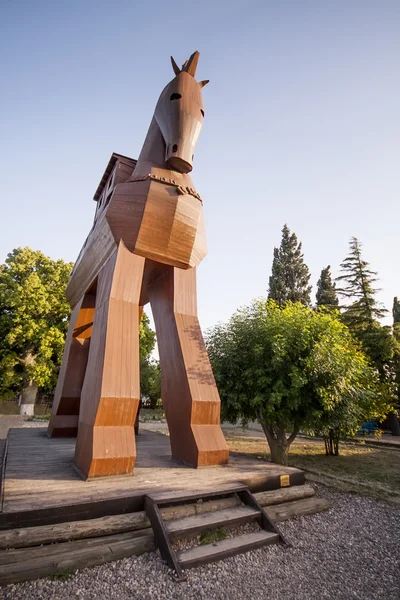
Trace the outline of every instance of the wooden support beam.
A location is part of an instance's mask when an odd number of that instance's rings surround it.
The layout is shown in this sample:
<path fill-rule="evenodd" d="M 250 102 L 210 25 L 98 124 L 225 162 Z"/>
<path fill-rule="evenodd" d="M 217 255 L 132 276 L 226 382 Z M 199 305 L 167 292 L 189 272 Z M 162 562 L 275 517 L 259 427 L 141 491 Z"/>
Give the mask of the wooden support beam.
<path fill-rule="evenodd" d="M 319 498 L 315 497 L 301 499 L 273 506 L 266 507 L 266 512 L 271 520 L 277 522 L 281 522 L 294 517 L 311 515 L 320 512 L 328 510 L 330 507 L 330 503 L 325 499 Z"/>
<path fill-rule="evenodd" d="M 4 585 L 38 578 L 72 569 L 79 569 L 103 564 L 107 562 L 135 555 L 139 555 L 154 550 L 154 539 L 152 531 L 141 531 L 137 536 L 126 538 L 126 533 L 123 537 L 117 536 L 98 537 L 95 544 L 90 540 L 60 544 L 56 546 L 32 548 L 15 551 L 19 553 L 12 562 L 1 564 L 0 573 L 0 585 Z M 7 556 L 8 552 L 2 554 Z"/>

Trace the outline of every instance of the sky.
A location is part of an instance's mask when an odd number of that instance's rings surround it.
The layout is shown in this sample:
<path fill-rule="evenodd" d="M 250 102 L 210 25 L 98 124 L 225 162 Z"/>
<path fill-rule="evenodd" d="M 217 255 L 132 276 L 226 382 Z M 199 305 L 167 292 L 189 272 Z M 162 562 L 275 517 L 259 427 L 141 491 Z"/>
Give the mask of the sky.
<path fill-rule="evenodd" d="M 95 207 L 92 199 L 112 152 L 138 157 L 160 92 L 173 76 L 169 55 L 181 65 L 195 49 L 201 53 L 196 79 L 211 79 L 204 89 L 205 119 L 195 155 L 192 179 L 203 200 L 209 254 L 198 268 L 199 316 L 203 329 L 228 319 L 236 309 L 267 293 L 274 246 L 280 243 L 282 226 L 285 222 L 303 244 L 304 258 L 312 273 L 313 295 L 322 268 L 330 264 L 335 277 L 348 251 L 349 238 L 356 236 L 363 244 L 364 257 L 379 274 L 379 298 L 390 312 L 394 295 L 400 296 L 399 258 L 400 188 L 400 2 L 396 0 L 205 0 L 201 2 L 104 0 L 0 0 L 0 263 L 17 246 L 29 246 L 55 258 L 74 262 L 92 225 Z"/>

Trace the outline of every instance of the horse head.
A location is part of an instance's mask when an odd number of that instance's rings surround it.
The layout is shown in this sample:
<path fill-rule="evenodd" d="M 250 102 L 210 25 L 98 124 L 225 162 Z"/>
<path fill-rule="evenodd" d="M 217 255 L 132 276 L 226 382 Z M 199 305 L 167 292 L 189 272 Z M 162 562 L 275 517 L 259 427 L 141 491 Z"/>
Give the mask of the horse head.
<path fill-rule="evenodd" d="M 204 117 L 204 109 L 201 90 L 209 81 L 198 82 L 194 79 L 200 52 L 195 51 L 183 65 L 181 70 L 171 56 L 171 61 L 176 76 L 162 91 L 155 110 L 154 116 L 165 142 L 165 161 L 170 169 L 183 173 L 188 173 L 192 170 L 195 146 L 201 129 Z"/>

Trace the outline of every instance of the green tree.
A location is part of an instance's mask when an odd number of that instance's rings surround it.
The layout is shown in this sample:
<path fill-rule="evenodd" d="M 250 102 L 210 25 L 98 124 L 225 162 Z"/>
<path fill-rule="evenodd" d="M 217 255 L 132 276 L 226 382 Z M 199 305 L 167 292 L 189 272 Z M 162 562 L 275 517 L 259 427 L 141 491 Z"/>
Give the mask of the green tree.
<path fill-rule="evenodd" d="M 141 395 L 149 400 L 151 408 L 155 409 L 159 400 L 161 399 L 161 379 L 160 366 L 158 361 L 152 360 L 151 359 L 141 363 Z"/>
<path fill-rule="evenodd" d="M 361 351 L 356 364 L 348 363 L 348 377 L 357 383 L 355 389 L 352 383 L 350 389 L 343 388 L 340 395 L 336 400 L 321 413 L 318 421 L 310 431 L 323 436 L 325 441 L 326 454 L 339 456 L 339 440 L 353 436 L 357 433 L 362 423 L 369 420 L 382 420 L 393 408 L 391 392 L 390 387 L 380 382 L 375 370 L 371 367 L 367 357 Z M 344 386 L 348 384 L 343 381 Z"/>
<path fill-rule="evenodd" d="M 371 270 L 369 263 L 362 258 L 362 245 L 357 238 L 352 237 L 350 241 L 350 251 L 348 256 L 341 265 L 342 275 L 336 279 L 343 284 L 337 291 L 350 303 L 342 308 L 342 319 L 349 327 L 352 333 L 361 341 L 364 350 L 379 374 L 380 381 L 387 391 L 389 400 L 395 396 L 395 341 L 390 327 L 382 326 L 379 321 L 387 312 L 377 300 L 376 295 L 379 290 L 373 286 L 377 283 L 377 273 Z M 389 425 L 394 435 L 399 432 L 397 420 L 392 412 L 388 416 Z"/>
<path fill-rule="evenodd" d="M 301 304 L 288 302 L 283 307 L 270 300 L 259 300 L 234 314 L 226 324 L 220 324 L 209 331 L 206 338 L 208 350 L 221 398 L 223 418 L 233 423 L 240 419 L 243 425 L 252 420 L 258 420 L 262 426 L 271 450 L 272 461 L 286 464 L 288 449 L 300 430 L 321 429 L 325 435 L 329 435 L 329 429 L 333 429 L 339 436 L 361 424 L 366 414 L 375 410 L 374 403 L 380 399 L 376 391 L 378 384 L 377 376 L 347 328 L 333 312 L 324 310 L 315 311 Z"/>
<path fill-rule="evenodd" d="M 269 289 L 268 298 L 275 300 L 280 306 L 289 301 L 294 302 L 300 302 L 307 306 L 311 304 L 310 296 L 312 287 L 309 283 L 310 277 L 309 269 L 304 262 L 304 257 L 302 251 L 302 242 L 298 243 L 297 238 L 295 233 L 291 233 L 286 223 L 282 230 L 282 240 L 279 248 L 274 248 L 272 271 L 269 281 Z"/>
<path fill-rule="evenodd" d="M 388 415 L 388 422 L 393 435 L 400 435 L 400 426 L 398 417 L 400 404 L 400 302 L 397 297 L 394 297 L 392 312 L 393 316 L 393 329 L 394 351 L 394 356 L 393 360 L 395 377 L 396 395 L 396 404 L 395 411 Z"/>
<path fill-rule="evenodd" d="M 400 325 L 400 302 L 397 297 L 394 297 L 393 304 L 392 312 L 393 316 L 393 323 L 396 330 L 397 332 Z"/>
<path fill-rule="evenodd" d="M 336 281 L 341 283 L 342 287 L 337 287 L 337 292 L 346 299 L 351 301 L 351 303 L 342 307 L 342 316 L 344 321 L 355 335 L 360 339 L 369 328 L 374 325 L 376 321 L 384 317 L 387 312 L 376 299 L 376 293 L 381 290 L 374 288 L 374 284 L 378 281 L 376 277 L 377 273 L 371 270 L 368 262 L 363 259 L 361 253 L 362 245 L 357 238 L 353 237 L 350 241 L 350 250 L 349 254 L 341 264 L 342 275 L 338 276 Z"/>
<path fill-rule="evenodd" d="M 139 336 L 140 345 L 139 348 L 139 355 L 141 361 L 145 360 L 149 360 L 152 353 L 154 349 L 156 341 L 156 336 L 155 332 L 151 329 L 150 325 L 150 321 L 146 313 L 143 312 L 140 323 Z"/>
<path fill-rule="evenodd" d="M 156 342 L 156 334 L 151 328 L 149 318 L 144 312 L 141 319 L 139 340 L 140 344 L 140 382 L 141 396 L 145 396 L 150 400 L 152 408 L 154 408 L 161 396 L 161 389 L 160 368 L 159 363 L 151 358 Z"/>
<path fill-rule="evenodd" d="M 322 269 L 320 277 L 317 283 L 316 301 L 316 305 L 319 307 L 324 306 L 329 309 L 337 309 L 339 302 L 336 292 L 336 288 L 335 284 L 332 280 L 330 269 L 330 264 L 326 268 Z"/>
<path fill-rule="evenodd" d="M 51 392 L 56 382 L 58 368 L 61 360 L 70 309 L 69 305 L 65 297 L 65 290 L 72 264 L 59 260 L 52 260 L 39 251 L 34 251 L 27 247 L 16 249 L 8 255 L 4 264 L 0 266 L 0 393 L 3 397 L 21 393 L 21 414 L 32 414 L 38 388 Z"/>

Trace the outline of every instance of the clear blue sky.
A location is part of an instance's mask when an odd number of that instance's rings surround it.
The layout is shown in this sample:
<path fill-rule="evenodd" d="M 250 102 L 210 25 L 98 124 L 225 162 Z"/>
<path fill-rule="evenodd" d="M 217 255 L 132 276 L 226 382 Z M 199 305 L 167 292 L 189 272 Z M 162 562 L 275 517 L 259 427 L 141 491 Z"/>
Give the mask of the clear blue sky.
<path fill-rule="evenodd" d="M 285 221 L 301 240 L 314 287 L 322 268 L 331 263 L 334 275 L 347 252 L 349 238 L 354 235 L 364 243 L 364 256 L 380 274 L 381 299 L 390 310 L 394 294 L 400 296 L 399 264 L 400 188 L 400 2 L 396 0 L 190 1 L 2 0 L 0 4 L 0 153 L 1 175 L 0 263 L 14 247 L 28 245 L 53 257 L 74 261 L 91 226 L 95 207 L 92 198 L 112 151 L 134 157 L 138 155 L 160 91 L 173 75 L 169 60 L 171 53 L 180 65 L 197 48 L 201 53 L 197 78 L 212 80 L 204 90 L 205 122 L 196 151 L 193 180 L 204 201 L 209 254 L 198 269 L 200 319 L 204 328 L 229 317 L 236 308 L 267 292 L 274 244 L 278 246 Z"/>

